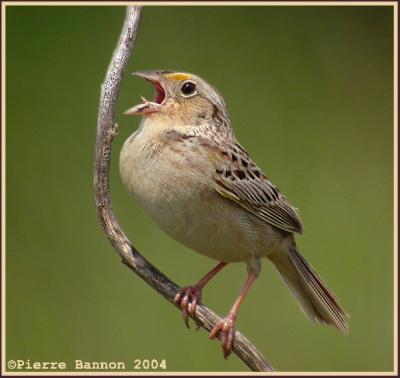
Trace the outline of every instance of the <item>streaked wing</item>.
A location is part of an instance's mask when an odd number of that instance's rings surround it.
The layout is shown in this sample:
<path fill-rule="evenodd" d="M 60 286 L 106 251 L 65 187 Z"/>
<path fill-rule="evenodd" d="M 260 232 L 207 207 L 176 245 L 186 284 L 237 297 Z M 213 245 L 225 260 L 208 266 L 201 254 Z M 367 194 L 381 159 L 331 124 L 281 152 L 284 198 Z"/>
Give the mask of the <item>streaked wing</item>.
<path fill-rule="evenodd" d="M 299 218 L 296 212 L 276 186 L 272 184 L 251 159 L 245 151 L 239 144 L 236 143 L 226 147 L 222 150 L 215 146 L 209 145 L 213 157 L 212 159 L 216 167 L 214 180 L 216 185 L 215 188 L 220 195 L 237 203 L 259 218 L 280 229 L 290 232 L 302 233 L 303 229 Z"/>

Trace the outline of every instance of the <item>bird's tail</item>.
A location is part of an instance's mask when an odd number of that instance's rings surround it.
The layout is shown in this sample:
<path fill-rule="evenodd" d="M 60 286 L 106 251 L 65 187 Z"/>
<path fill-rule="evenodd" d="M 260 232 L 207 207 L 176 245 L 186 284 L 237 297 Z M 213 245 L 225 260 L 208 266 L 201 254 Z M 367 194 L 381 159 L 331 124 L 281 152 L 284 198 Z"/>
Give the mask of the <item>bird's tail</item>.
<path fill-rule="evenodd" d="M 295 246 L 290 248 L 288 253 L 277 253 L 269 256 L 269 258 L 274 264 L 278 271 L 296 299 L 300 307 L 308 318 L 312 321 L 333 325 L 344 333 L 348 333 L 349 329 L 348 320 L 349 317 L 339 303 L 334 295 L 311 266 L 299 252 Z"/>

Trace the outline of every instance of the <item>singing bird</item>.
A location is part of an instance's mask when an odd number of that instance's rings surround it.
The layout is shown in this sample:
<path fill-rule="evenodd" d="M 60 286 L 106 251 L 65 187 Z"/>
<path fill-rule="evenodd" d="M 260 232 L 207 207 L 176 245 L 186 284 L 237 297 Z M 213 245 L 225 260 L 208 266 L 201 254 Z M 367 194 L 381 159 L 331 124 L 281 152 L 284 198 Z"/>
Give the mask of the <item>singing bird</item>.
<path fill-rule="evenodd" d="M 221 94 L 203 79 L 191 73 L 158 70 L 135 72 L 134 74 L 152 83 L 155 89 L 155 98 L 151 102 L 142 97 L 142 102 L 124 113 L 143 116 L 140 126 L 124 143 L 120 156 L 120 173 L 124 184 L 130 193 L 164 232 L 191 249 L 220 262 L 193 286 L 183 287 L 176 295 L 175 302 L 182 307 L 184 320 L 188 326 L 188 315 L 194 315 L 204 287 L 211 278 L 229 263 L 244 262 L 247 266 L 248 277 L 240 294 L 228 314 L 215 327 L 209 335 L 212 339 L 221 331 L 221 343 L 225 358 L 230 354 L 234 340 L 235 323 L 239 306 L 260 272 L 261 260 L 264 256 L 273 263 L 307 317 L 313 321 L 333 325 L 344 333 L 348 333 L 348 316 L 321 278 L 300 253 L 296 245 L 294 234 L 303 232 L 302 224 L 296 211 L 279 190 L 266 176 L 236 139 L 225 102 Z M 248 131 L 252 128 L 249 118 Z"/>

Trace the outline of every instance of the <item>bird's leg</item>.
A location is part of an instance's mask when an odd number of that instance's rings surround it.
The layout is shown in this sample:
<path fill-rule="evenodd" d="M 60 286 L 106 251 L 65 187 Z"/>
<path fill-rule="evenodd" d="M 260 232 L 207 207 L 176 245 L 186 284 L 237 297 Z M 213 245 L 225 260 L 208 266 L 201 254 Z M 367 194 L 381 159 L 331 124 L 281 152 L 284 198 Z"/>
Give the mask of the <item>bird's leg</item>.
<path fill-rule="evenodd" d="M 179 290 L 174 299 L 175 304 L 180 304 L 182 309 L 183 317 L 185 324 L 189 329 L 189 314 L 194 317 L 197 305 L 200 301 L 203 287 L 225 266 L 228 264 L 224 262 L 221 262 L 216 266 L 202 278 L 193 286 L 184 287 Z"/>
<path fill-rule="evenodd" d="M 249 271 L 247 280 L 243 288 L 227 316 L 218 322 L 211 332 L 209 336 L 213 340 L 220 331 L 221 333 L 221 343 L 224 356 L 225 360 L 228 357 L 232 350 L 235 328 L 235 323 L 237 315 L 238 310 L 244 298 L 248 292 L 258 275 L 258 272 L 253 271 Z"/>

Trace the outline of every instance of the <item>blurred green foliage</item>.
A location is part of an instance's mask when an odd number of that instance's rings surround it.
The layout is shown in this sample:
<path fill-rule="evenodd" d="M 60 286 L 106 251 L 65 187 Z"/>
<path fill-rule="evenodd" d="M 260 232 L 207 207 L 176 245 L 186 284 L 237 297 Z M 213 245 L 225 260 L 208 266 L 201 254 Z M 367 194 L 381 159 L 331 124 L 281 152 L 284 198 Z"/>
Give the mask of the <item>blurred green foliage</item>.
<path fill-rule="evenodd" d="M 238 138 L 271 179 L 299 209 L 307 233 L 297 239 L 302 251 L 337 295 L 351 317 L 351 333 L 345 337 L 332 328 L 312 325 L 306 320 L 269 262 L 265 261 L 261 275 L 241 309 L 237 327 L 247 335 L 279 371 L 391 371 L 393 365 L 393 8 L 360 6 L 172 7 L 147 6 L 144 10 L 137 44 L 127 72 L 143 69 L 174 69 L 197 73 L 218 88 L 225 96 Z M 236 355 L 224 362 L 217 342 L 208 340 L 205 332 L 186 331 L 180 313 L 122 265 L 105 237 L 96 218 L 92 185 L 92 167 L 100 86 L 120 32 L 125 7 L 7 6 L 6 17 L 6 217 L 7 321 L 6 358 L 46 361 L 125 361 L 130 369 L 135 358 L 166 358 L 168 371 L 248 371 Z M 113 149 L 111 188 L 113 205 L 123 227 L 138 249 L 152 262 L 180 285 L 192 284 L 216 263 L 191 251 L 163 234 L 130 198 L 121 183 L 118 172 L 118 154 L 124 140 L 137 128 L 140 119 L 122 116 L 122 111 L 139 102 L 139 95 L 152 96 L 149 84 L 126 75 L 121 89 L 116 120 L 121 127 Z M 245 264 L 233 264 L 217 276 L 204 291 L 204 301 L 223 316 L 229 309 L 246 278 Z"/>

